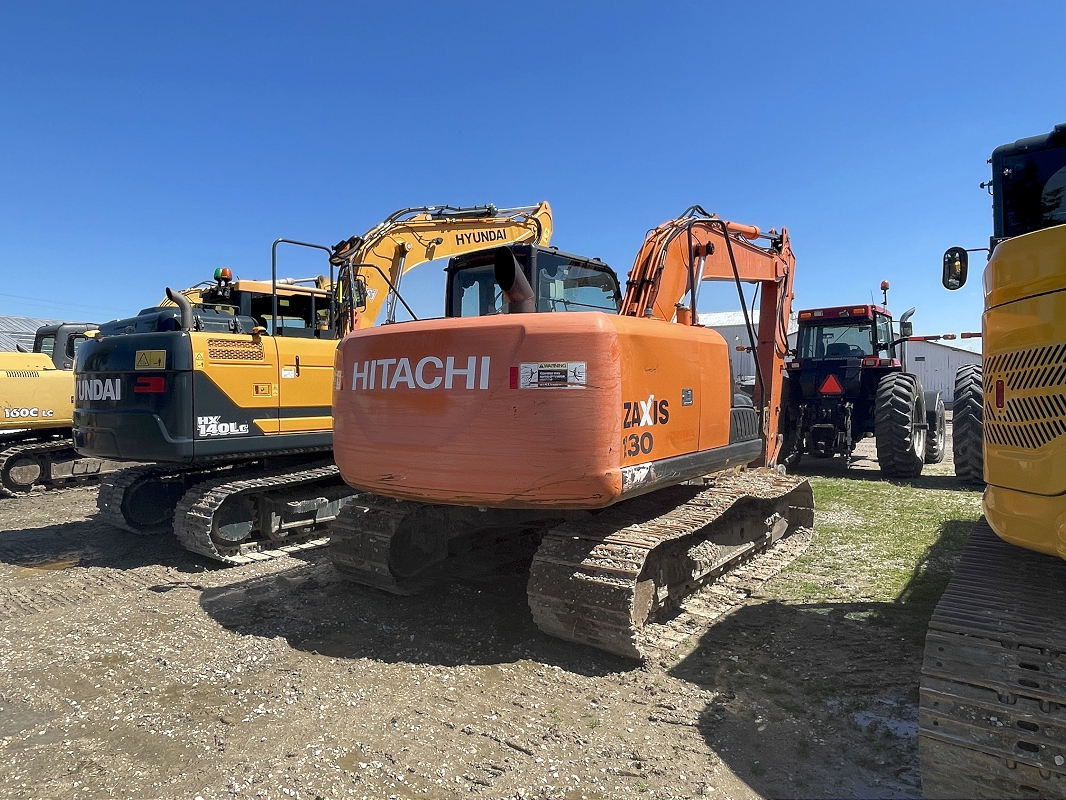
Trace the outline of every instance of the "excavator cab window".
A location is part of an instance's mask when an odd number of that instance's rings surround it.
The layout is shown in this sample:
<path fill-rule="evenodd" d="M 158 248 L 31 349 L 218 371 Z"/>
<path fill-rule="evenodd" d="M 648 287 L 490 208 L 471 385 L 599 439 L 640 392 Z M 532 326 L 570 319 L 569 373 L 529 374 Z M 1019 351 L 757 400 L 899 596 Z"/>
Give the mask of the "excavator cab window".
<path fill-rule="evenodd" d="M 537 259 L 537 312 L 595 310 L 614 314 L 618 313 L 621 297 L 617 278 L 607 265 L 596 265 L 584 260 L 577 260 L 559 253 L 541 252 Z"/>
<path fill-rule="evenodd" d="M 86 340 L 86 336 L 83 334 L 76 334 L 68 337 L 66 348 L 66 354 L 71 361 L 75 361 L 77 353 L 81 346 Z"/>
<path fill-rule="evenodd" d="M 484 265 L 472 266 L 455 273 L 452 286 L 453 290 L 451 316 L 471 317 L 507 313 L 507 303 L 500 288 L 495 281 L 492 262 Z"/>
<path fill-rule="evenodd" d="M 455 317 L 481 316 L 508 313 L 508 303 L 494 276 L 494 250 L 486 250 L 464 256 L 452 258 L 447 268 L 448 282 L 446 289 L 446 316 Z M 531 262 L 534 258 L 533 247 L 516 245 L 511 250 L 528 281 L 531 274 Z"/>
<path fill-rule="evenodd" d="M 273 328 L 273 314 L 272 297 L 268 294 L 251 294 L 248 314 L 271 335 L 305 338 L 332 338 L 329 323 L 329 302 L 327 298 L 310 294 L 295 294 L 282 297 L 279 292 L 277 312 L 277 332 Z"/>
<path fill-rule="evenodd" d="M 1066 223 L 1066 146 L 1055 149 L 1004 158 L 1001 173 L 1003 190 L 1004 232 L 1005 236 L 1014 236 L 1048 227 Z"/>
<path fill-rule="evenodd" d="M 555 249 L 518 244 L 510 248 L 536 295 L 537 312 L 568 311 L 599 311 L 615 314 L 620 309 L 621 293 L 617 276 L 611 268 L 602 262 L 561 252 Z M 451 259 L 448 268 L 446 315 L 452 317 L 468 317 L 508 313 L 508 303 L 494 276 L 494 249 Z"/>
<path fill-rule="evenodd" d="M 55 341 L 55 335 L 50 335 L 48 336 L 40 336 L 36 338 L 32 352 L 41 353 L 51 356 L 54 349 Z"/>

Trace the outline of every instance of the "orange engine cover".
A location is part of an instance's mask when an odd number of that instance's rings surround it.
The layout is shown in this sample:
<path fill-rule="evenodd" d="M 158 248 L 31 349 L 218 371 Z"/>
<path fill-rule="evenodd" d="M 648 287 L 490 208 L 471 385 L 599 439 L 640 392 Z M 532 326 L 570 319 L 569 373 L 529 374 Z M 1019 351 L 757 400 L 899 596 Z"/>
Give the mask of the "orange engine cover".
<path fill-rule="evenodd" d="M 571 509 L 604 507 L 628 495 L 623 486 L 643 465 L 726 445 L 729 441 L 731 385 L 727 346 L 721 335 L 709 329 L 597 312 L 569 312 L 425 320 L 357 330 L 342 341 L 337 352 L 333 404 L 335 458 L 345 480 L 354 487 L 397 498 L 436 503 L 514 508 L 558 507 Z"/>

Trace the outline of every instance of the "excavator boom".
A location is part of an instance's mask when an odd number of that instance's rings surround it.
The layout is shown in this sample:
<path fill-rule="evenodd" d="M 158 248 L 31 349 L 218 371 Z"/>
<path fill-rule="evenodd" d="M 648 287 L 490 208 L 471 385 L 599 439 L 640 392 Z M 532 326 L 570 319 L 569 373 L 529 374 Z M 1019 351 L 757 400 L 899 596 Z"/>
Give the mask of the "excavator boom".
<path fill-rule="evenodd" d="M 740 291 L 742 283 L 756 283 L 761 296 L 758 321 L 749 320 L 749 325 L 757 323 L 754 351 L 757 374 L 755 404 L 760 410 L 760 427 L 765 445 L 762 464 L 775 464 L 782 445 L 779 438 L 784 360 L 788 350 L 788 325 L 791 313 L 795 262 L 787 229 L 762 233 L 758 227 L 723 220 L 695 205 L 680 216 L 657 227 L 648 233 L 630 272 L 620 314 L 698 325 L 697 303 L 700 281 L 734 281 Z M 741 309 L 748 318 L 747 306 L 741 295 Z"/>
<path fill-rule="evenodd" d="M 411 208 L 399 210 L 361 237 L 353 237 L 335 246 L 332 262 L 341 268 L 338 288 L 342 307 L 347 306 L 347 315 L 342 315 L 341 334 L 373 326 L 388 299 L 386 322 L 394 322 L 402 279 L 408 271 L 428 261 L 448 258 L 505 244 L 524 242 L 547 245 L 553 232 L 551 210 L 547 201 L 534 206 L 498 210 L 492 205 L 468 208 L 438 207 Z M 365 307 L 361 309 L 345 302 L 349 285 L 356 277 L 364 283 L 366 295 Z"/>

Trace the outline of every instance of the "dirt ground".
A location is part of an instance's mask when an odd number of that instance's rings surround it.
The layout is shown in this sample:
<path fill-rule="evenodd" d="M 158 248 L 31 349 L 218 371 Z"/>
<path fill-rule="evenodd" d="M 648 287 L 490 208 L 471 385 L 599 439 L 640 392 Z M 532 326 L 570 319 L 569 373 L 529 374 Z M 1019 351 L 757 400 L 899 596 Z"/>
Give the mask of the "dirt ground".
<path fill-rule="evenodd" d="M 183 550 L 171 538 L 137 538 L 94 521 L 96 488 L 85 487 L 0 501 L 0 797 L 171 797 L 208 798 L 459 797 L 919 797 L 916 755 L 916 669 L 922 646 L 890 626 L 866 624 L 870 604 L 788 604 L 757 591 L 712 625 L 689 620 L 690 635 L 651 664 L 637 664 L 547 637 L 536 629 L 524 600 L 525 575 L 516 570 L 485 581 L 457 583 L 418 597 L 398 598 L 341 581 L 323 549 L 237 568 L 221 568 Z M 850 479 L 877 479 L 868 441 Z M 954 480 L 948 463 L 926 469 L 933 482 Z M 841 463 L 815 465 L 840 472 Z"/>

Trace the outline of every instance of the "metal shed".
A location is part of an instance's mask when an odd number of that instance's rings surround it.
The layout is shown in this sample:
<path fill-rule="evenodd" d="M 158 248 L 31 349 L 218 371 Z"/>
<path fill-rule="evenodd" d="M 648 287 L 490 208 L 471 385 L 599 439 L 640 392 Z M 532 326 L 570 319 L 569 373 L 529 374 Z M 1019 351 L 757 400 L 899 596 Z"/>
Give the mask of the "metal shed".
<path fill-rule="evenodd" d="M 0 316 L 0 351 L 12 352 L 17 350 L 17 344 L 28 350 L 32 349 L 35 334 L 38 328 L 46 325 L 59 324 L 64 321 L 40 318 L 9 316 Z"/>
<path fill-rule="evenodd" d="M 907 365 L 909 370 L 918 376 L 924 389 L 928 391 L 939 391 L 944 401 L 950 403 L 953 399 L 954 381 L 956 370 L 966 364 L 981 364 L 982 358 L 981 353 L 947 345 L 937 342 L 907 342 Z"/>
<path fill-rule="evenodd" d="M 728 312 L 711 312 L 699 314 L 699 324 L 715 329 L 724 337 L 730 349 L 730 364 L 734 381 L 741 376 L 751 376 L 755 374 L 754 356 L 749 352 L 736 350 L 736 346 L 749 347 L 749 337 L 742 311 L 730 311 Z M 788 328 L 790 346 L 795 346 L 795 334 L 798 328 L 796 315 L 794 311 L 790 318 Z M 758 335 L 758 326 L 759 308 L 749 313 L 754 331 Z"/>

